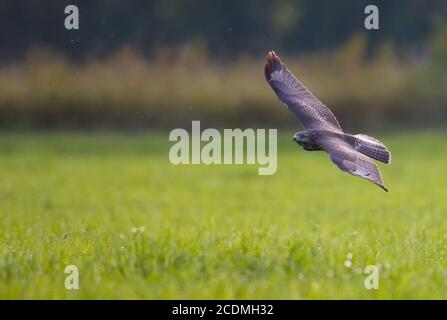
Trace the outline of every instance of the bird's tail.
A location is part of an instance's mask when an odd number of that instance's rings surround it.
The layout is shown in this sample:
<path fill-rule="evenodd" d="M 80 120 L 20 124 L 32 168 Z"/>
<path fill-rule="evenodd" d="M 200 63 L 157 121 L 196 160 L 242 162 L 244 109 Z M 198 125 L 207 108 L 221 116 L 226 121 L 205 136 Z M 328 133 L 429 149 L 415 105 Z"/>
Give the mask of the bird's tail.
<path fill-rule="evenodd" d="M 352 144 L 356 150 L 374 159 L 387 164 L 391 163 L 391 152 L 387 149 L 385 145 L 378 140 L 372 137 L 362 134 L 358 134 L 356 135 L 347 135 Z"/>

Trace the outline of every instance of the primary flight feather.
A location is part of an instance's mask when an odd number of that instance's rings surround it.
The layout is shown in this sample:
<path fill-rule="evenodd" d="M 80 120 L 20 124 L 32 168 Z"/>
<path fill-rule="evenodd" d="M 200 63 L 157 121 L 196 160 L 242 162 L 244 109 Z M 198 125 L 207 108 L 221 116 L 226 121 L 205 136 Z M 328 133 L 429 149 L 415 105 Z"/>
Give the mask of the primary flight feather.
<path fill-rule="evenodd" d="M 311 151 L 325 150 L 330 158 L 341 170 L 373 182 L 384 190 L 388 191 L 384 184 L 380 171 L 373 160 L 377 160 L 387 164 L 391 163 L 391 153 L 379 140 L 362 134 L 352 135 L 344 133 L 333 113 L 306 88 L 296 78 L 281 61 L 274 51 L 268 52 L 265 68 L 266 79 L 282 103 L 293 112 L 298 121 L 302 123 L 306 131 L 295 133 L 294 139 L 304 150 Z"/>

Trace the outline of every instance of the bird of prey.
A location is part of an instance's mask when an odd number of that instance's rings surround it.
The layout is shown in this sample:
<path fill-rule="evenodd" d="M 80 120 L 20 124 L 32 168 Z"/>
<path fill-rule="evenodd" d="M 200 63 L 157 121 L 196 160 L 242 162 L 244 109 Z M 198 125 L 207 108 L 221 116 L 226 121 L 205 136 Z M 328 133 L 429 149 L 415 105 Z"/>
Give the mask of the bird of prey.
<path fill-rule="evenodd" d="M 295 116 L 307 131 L 295 133 L 293 140 L 301 146 L 305 151 L 314 151 L 323 150 L 327 152 L 331 160 L 338 166 L 340 170 L 373 182 L 384 190 L 388 191 L 382 179 L 381 173 L 373 160 L 377 160 L 386 164 L 391 163 L 391 154 L 384 144 L 378 140 L 363 134 L 352 135 L 343 132 L 337 120 L 331 111 L 310 92 L 288 69 L 281 61 L 274 51 L 268 52 L 265 68 L 266 79 L 280 100 Z"/>

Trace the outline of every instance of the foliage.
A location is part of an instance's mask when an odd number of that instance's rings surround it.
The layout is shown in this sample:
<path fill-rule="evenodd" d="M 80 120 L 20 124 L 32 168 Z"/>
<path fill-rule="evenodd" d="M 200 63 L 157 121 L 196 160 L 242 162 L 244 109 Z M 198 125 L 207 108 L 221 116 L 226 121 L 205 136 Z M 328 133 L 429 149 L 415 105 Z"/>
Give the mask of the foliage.
<path fill-rule="evenodd" d="M 220 61 L 210 57 L 204 44 L 198 41 L 184 46 L 159 48 L 148 60 L 130 47 L 125 47 L 108 58 L 100 60 L 93 58 L 84 63 L 72 64 L 59 55 L 45 49 L 36 49 L 29 54 L 25 62 L 3 66 L 0 72 L 0 126 L 12 128 L 29 127 L 99 127 L 103 126 L 140 127 L 167 127 L 188 125 L 191 120 L 198 119 L 210 125 L 225 126 L 262 124 L 272 126 L 297 126 L 291 116 L 279 103 L 265 81 L 263 73 L 264 52 L 256 56 L 245 55 L 228 57 L 227 61 Z M 430 44 L 434 59 L 418 60 L 403 56 L 391 43 L 385 42 L 371 54 L 367 53 L 365 37 L 357 35 L 341 47 L 331 51 L 321 51 L 306 55 L 290 56 L 279 53 L 288 66 L 313 93 L 332 108 L 345 128 L 355 128 L 369 126 L 379 130 L 381 126 L 443 123 L 447 114 L 446 105 L 447 79 L 443 62 L 443 47 L 439 37 L 434 37 Z"/>

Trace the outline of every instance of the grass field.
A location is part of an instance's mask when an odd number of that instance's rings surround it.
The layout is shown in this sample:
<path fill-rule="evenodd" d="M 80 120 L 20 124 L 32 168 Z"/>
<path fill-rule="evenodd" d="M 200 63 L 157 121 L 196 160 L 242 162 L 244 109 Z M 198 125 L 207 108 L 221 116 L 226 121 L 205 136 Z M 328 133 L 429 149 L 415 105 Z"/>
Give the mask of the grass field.
<path fill-rule="evenodd" d="M 257 176 L 257 166 L 172 166 L 168 160 L 169 143 L 166 134 L 68 133 L 0 134 L 0 298 L 66 298 L 70 299 L 159 298 L 253 298 L 281 299 L 346 298 L 447 298 L 447 133 L 394 134 L 380 136 L 393 152 L 393 164 L 380 166 L 390 192 L 386 193 L 372 184 L 338 171 L 324 153 L 306 153 L 291 142 L 291 132 L 280 135 L 277 173 L 273 176 Z M 380 266 L 380 289 L 365 290 L 363 269 L 371 263 Z M 66 290 L 64 269 L 68 264 L 79 267 L 80 290 Z"/>

